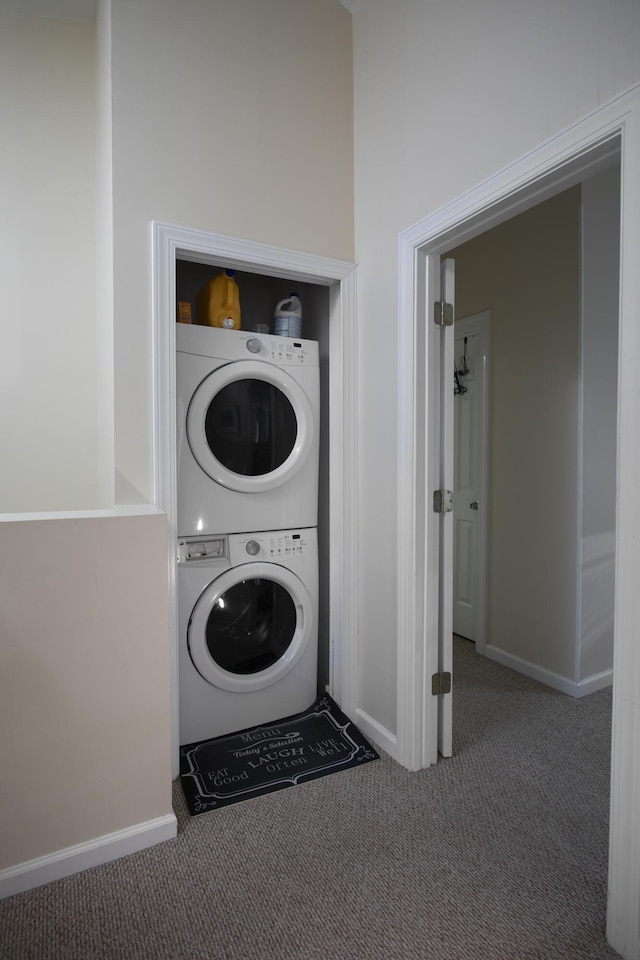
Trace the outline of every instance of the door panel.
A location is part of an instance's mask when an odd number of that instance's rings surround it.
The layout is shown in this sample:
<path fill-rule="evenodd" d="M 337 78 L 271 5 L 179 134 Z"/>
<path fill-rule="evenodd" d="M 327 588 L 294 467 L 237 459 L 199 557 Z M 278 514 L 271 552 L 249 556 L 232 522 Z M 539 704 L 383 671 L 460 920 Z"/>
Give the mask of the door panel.
<path fill-rule="evenodd" d="M 454 490 L 454 409 L 453 398 L 454 326 L 442 326 L 440 333 L 440 489 Z M 453 514 L 448 512 L 440 515 L 440 532 L 439 539 L 440 561 L 439 590 L 438 671 L 452 674 L 453 668 Z M 453 751 L 452 736 L 452 693 L 438 695 L 438 752 L 444 757 L 450 757 Z M 448 258 L 441 263 L 440 298 L 455 307 L 455 261 Z"/>
<path fill-rule="evenodd" d="M 484 313 L 455 322 L 455 360 L 460 390 L 454 397 L 455 464 L 454 469 L 454 512 L 453 632 L 483 645 L 487 552 L 486 548 L 488 492 L 487 486 L 488 438 L 488 381 L 490 314 Z"/>
<path fill-rule="evenodd" d="M 474 532 L 473 525 L 459 520 L 455 522 L 454 537 L 454 553 L 456 557 L 456 576 L 454 580 L 454 599 L 455 603 L 469 607 L 472 603 L 473 591 L 473 546 Z M 462 634 L 460 630 L 455 628 L 455 616 L 454 618 L 454 632 Z"/>

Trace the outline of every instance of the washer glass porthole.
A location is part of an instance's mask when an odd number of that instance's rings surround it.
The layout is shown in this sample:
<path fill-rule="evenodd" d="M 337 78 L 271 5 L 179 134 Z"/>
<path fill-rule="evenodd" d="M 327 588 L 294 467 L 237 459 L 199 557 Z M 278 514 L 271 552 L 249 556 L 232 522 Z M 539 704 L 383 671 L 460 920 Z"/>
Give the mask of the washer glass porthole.
<path fill-rule="evenodd" d="M 243 675 L 255 674 L 266 670 L 281 659 L 289 647 L 296 632 L 297 622 L 296 607 L 290 593 L 283 585 L 267 578 L 250 578 L 235 583 L 218 596 L 211 609 L 206 624 L 206 646 L 214 662 L 222 669 L 232 674 Z"/>

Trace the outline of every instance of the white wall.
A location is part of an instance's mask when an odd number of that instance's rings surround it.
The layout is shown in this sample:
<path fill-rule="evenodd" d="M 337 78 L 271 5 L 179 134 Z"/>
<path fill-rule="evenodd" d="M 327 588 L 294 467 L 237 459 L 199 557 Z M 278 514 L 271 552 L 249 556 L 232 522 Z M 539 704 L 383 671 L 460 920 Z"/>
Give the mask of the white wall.
<path fill-rule="evenodd" d="M 576 679 L 576 605 L 578 533 L 579 344 L 579 214 L 580 190 L 578 186 L 535 207 L 447 253 L 456 263 L 456 314 L 460 319 L 490 309 L 492 320 L 490 415 L 487 642 L 491 656 L 496 650 L 574 683 Z"/>
<path fill-rule="evenodd" d="M 41 857 L 64 857 L 70 848 L 171 816 L 166 525 L 161 515 L 135 516 L 136 510 L 75 517 L 62 512 L 113 506 L 115 442 L 119 472 L 117 497 L 137 504 L 153 498 L 152 426 L 151 221 L 157 219 L 346 260 L 353 257 L 353 136 L 351 17 L 337 0 L 223 0 L 214 4 L 201 0 L 99 0 L 95 44 L 93 24 L 2 15 L 0 22 L 0 118 L 7 136 L 1 171 L 7 202 L 2 220 L 0 270 L 5 300 L 1 378 L 3 459 L 0 493 L 3 545 L 0 597 L 2 749 L 4 834 L 0 841 L 0 887 Z M 114 391 L 118 434 L 114 442 Z"/>
<path fill-rule="evenodd" d="M 114 315 L 113 294 L 113 181 L 112 146 L 111 77 L 111 0 L 98 0 L 95 23 L 95 104 L 96 176 L 95 199 L 96 223 L 96 261 L 95 310 L 97 338 L 96 347 L 96 378 L 94 387 L 97 397 L 98 422 L 96 439 L 100 490 L 100 505 L 110 508 L 116 501 L 114 453 L 114 405 L 113 320 Z"/>
<path fill-rule="evenodd" d="M 352 144 L 353 138 L 351 16 L 337 0 L 274 0 L 220 0 L 214 4 L 200 0 L 112 0 L 115 291 L 116 467 L 147 499 L 152 496 L 151 403 L 151 341 L 150 224 L 153 219 L 341 259 L 353 258 Z"/>
<path fill-rule="evenodd" d="M 344 259 L 353 259 L 352 186 L 351 17 L 336 0 L 222 0 L 214 5 L 203 0 L 113 0 L 113 141 L 117 427 L 117 463 L 147 499 L 152 493 L 151 431 L 150 222 L 154 218 Z M 640 5 L 623 0 L 474 0 L 369 0 L 354 17 L 356 259 L 359 263 L 361 594 L 361 707 L 384 728 L 396 730 L 396 446 L 397 234 L 640 78 Z M 63 150 L 64 163 L 53 164 L 26 146 L 43 138 L 22 128 L 25 116 L 52 129 L 38 103 L 57 108 L 46 156 L 57 161 L 60 131 L 79 138 L 79 155 L 93 151 L 91 27 L 60 22 L 24 27 L 2 17 L 0 105 L 4 130 L 17 130 L 22 152 L 3 160 L 3 183 L 15 190 L 16 172 L 35 168 L 36 207 L 53 214 L 64 242 L 39 241 L 16 220 L 21 201 L 8 197 L 10 230 L 2 230 L 2 286 L 11 309 L 4 310 L 3 410 L 11 409 L 13 421 L 1 424 L 14 471 L 4 469 L 9 509 L 37 509 L 94 506 L 98 498 L 96 423 L 96 338 L 89 292 L 73 286 L 73 304 L 68 306 L 67 254 L 75 266 L 92 258 L 92 204 L 69 207 L 67 169 L 80 186 L 92 177 L 93 159 L 79 169 Z M 16 424 L 35 396 L 42 399 L 57 456 L 48 460 L 46 477 L 28 470 L 37 447 Z M 67 73 L 76 75 L 68 91 L 78 113 L 44 96 Z M 42 300 L 47 292 L 48 314 L 20 303 L 23 289 Z M 16 544 L 18 569 L 29 575 L 30 541 Z M 56 591 L 23 593 L 23 603 L 53 603 Z M 138 706 L 157 708 L 158 675 Z M 164 771 L 164 732 L 154 742 L 154 757 Z M 156 536 L 133 527 L 130 549 Z M 65 647 L 58 669 L 73 671 L 74 655 Z M 67 570 L 66 596 L 78 585 L 75 566 Z M 68 225 L 84 211 L 88 219 L 77 231 Z M 89 112 L 80 135 L 71 119 Z M 120 582 L 113 603 L 132 596 Z M 47 66 L 51 57 L 63 62 L 61 73 Z M 119 546 L 114 540 L 109 549 L 114 569 Z M 130 567 L 134 594 L 141 569 Z M 35 357 L 26 380 L 23 359 Z M 52 637 L 65 636 L 62 617 Z M 114 724 L 119 707 L 116 703 L 107 718 Z M 52 258 L 63 265 L 48 275 Z M 31 205 L 20 214 L 34 221 Z M 24 275 L 36 285 L 13 282 Z M 48 559 L 57 573 L 56 551 Z M 164 597 L 158 580 L 154 599 Z M 149 653 L 150 636 L 140 648 Z"/>
<path fill-rule="evenodd" d="M 0 430 L 3 452 L 0 476 L 0 512 L 77 509 L 101 506 L 97 445 L 94 201 L 94 41 L 92 24 L 0 14 L 0 125 L 3 143 L 0 159 L 3 205 L 0 220 L 0 288 L 3 292 L 0 363 Z"/>
<path fill-rule="evenodd" d="M 427 4 L 419 0 L 372 0 L 354 15 L 356 258 L 359 265 L 359 324 L 361 408 L 361 640 L 361 708 L 391 731 L 396 729 L 395 643 L 396 627 L 396 439 L 397 245 L 399 233 L 510 163 L 640 78 L 640 5 L 621 0 L 537 0 L 440 0 Z"/>
<path fill-rule="evenodd" d="M 584 182 L 582 189 L 582 446 L 581 452 L 583 477 L 581 523 L 581 579 L 579 680 L 612 669 L 613 646 L 615 567 L 615 511 L 616 497 L 618 345 L 620 222 L 620 169 L 618 165 Z"/>
<path fill-rule="evenodd" d="M 140 848 L 160 836 L 143 825 L 160 820 L 163 838 L 172 831 L 167 602 L 166 523 L 162 515 L 114 515 L 113 507 L 113 327 L 111 235 L 111 160 L 109 10 L 104 0 L 96 39 L 93 23 L 0 14 L 0 118 L 4 135 L 0 164 L 4 202 L 0 224 L 0 286 L 3 290 L 0 425 L 3 447 L 0 493 L 2 552 L 0 580 L 0 712 L 3 813 L 0 842 L 0 893 L 12 892 L 75 868 L 67 850 L 81 846 L 80 866 L 108 858 L 113 834 L 126 835 L 117 850 Z"/>

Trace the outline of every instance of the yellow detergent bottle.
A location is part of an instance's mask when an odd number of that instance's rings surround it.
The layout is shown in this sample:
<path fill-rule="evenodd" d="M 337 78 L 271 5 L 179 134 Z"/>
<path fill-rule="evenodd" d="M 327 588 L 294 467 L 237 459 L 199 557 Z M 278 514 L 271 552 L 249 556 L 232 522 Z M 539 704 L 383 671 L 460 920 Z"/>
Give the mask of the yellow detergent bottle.
<path fill-rule="evenodd" d="M 241 325 L 241 317 L 239 289 L 234 277 L 235 270 L 224 270 L 200 290 L 196 299 L 196 324 L 231 329 L 239 329 Z"/>

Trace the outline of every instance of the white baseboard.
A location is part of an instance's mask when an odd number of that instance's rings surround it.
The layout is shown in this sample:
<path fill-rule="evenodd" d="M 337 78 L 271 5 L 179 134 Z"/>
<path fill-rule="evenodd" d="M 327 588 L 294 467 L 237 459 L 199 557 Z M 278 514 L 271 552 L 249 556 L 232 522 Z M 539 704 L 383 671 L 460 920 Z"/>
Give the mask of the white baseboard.
<path fill-rule="evenodd" d="M 598 674 L 595 674 L 577 683 L 578 691 L 576 696 L 581 697 L 585 696 L 612 685 L 613 681 L 613 669 L 609 669 Z"/>
<path fill-rule="evenodd" d="M 397 759 L 397 737 L 362 710 L 358 708 L 357 715 L 356 724 L 365 737 L 372 740 L 374 744 L 378 746 L 382 749 L 394 759 Z"/>
<path fill-rule="evenodd" d="M 177 819 L 173 813 L 90 841 L 69 847 L 49 855 L 28 861 L 0 872 L 0 899 L 12 896 L 138 851 L 175 837 L 177 833 Z"/>
<path fill-rule="evenodd" d="M 577 682 L 561 675 L 556 674 L 530 662 L 508 653 L 494 646 L 487 645 L 484 652 L 487 657 L 499 663 L 540 682 L 575 698 L 579 698 L 594 692 L 611 684 L 613 679 L 613 671 L 609 670 Z"/>

